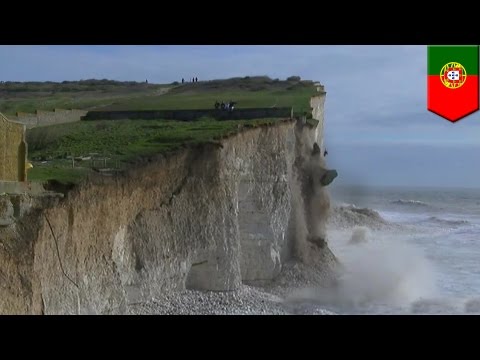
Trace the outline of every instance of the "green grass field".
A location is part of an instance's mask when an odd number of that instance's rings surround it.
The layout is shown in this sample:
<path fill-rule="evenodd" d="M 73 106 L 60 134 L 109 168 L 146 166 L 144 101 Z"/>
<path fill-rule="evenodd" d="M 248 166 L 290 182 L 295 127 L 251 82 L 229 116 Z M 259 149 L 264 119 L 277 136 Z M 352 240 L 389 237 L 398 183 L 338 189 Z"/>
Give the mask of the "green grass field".
<path fill-rule="evenodd" d="M 108 165 L 124 168 L 130 163 L 134 162 L 146 156 L 173 151 L 185 146 L 220 140 L 224 137 L 234 134 L 243 128 L 254 127 L 267 124 L 272 124 L 279 119 L 241 120 L 219 121 L 205 119 L 193 122 L 181 122 L 165 120 L 145 120 L 93 121 L 56 125 L 31 129 L 27 131 L 27 141 L 29 145 L 29 159 L 33 162 L 34 168 L 28 171 L 28 180 L 35 181 L 55 180 L 65 183 L 76 183 L 81 181 L 90 171 L 93 165 L 92 161 L 76 161 L 74 169 L 70 157 L 87 157 L 91 155 L 98 158 L 108 158 Z"/>

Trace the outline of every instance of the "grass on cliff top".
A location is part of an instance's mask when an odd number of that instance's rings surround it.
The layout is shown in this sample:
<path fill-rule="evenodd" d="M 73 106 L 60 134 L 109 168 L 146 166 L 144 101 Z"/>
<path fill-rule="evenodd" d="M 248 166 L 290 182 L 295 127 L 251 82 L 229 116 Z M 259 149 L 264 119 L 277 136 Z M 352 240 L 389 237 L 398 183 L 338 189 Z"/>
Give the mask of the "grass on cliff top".
<path fill-rule="evenodd" d="M 73 168 L 69 167 L 65 164 L 61 165 L 56 163 L 56 165 L 46 166 L 37 166 L 28 172 L 28 181 L 47 182 L 51 180 L 55 180 L 62 184 L 76 184 L 85 178 L 87 174 L 91 172 L 91 170 L 87 168 Z"/>
<path fill-rule="evenodd" d="M 201 81 L 197 83 L 173 84 L 151 84 L 128 82 L 118 82 L 107 80 L 91 80 L 75 82 L 51 83 L 10 83 L 0 84 L 0 112 L 9 115 L 14 115 L 17 111 L 32 113 L 36 110 L 51 110 L 55 108 L 71 108 L 91 110 L 144 110 L 209 109 L 213 108 L 215 101 L 236 101 L 236 108 L 267 107 L 293 107 L 295 114 L 310 113 L 310 97 L 316 93 L 316 87 L 312 81 L 301 80 L 297 77 L 291 77 L 286 80 L 272 79 L 266 76 L 247 77 L 220 80 Z"/>
<path fill-rule="evenodd" d="M 28 156 L 35 166 L 28 173 L 28 179 L 34 181 L 55 180 L 62 183 L 78 183 L 90 172 L 93 166 L 98 167 L 125 168 L 129 164 L 147 156 L 176 150 L 183 146 L 203 143 L 219 140 L 224 137 L 235 134 L 243 128 L 271 124 L 280 120 L 272 119 L 217 121 L 210 119 L 204 119 L 193 122 L 187 122 L 163 120 L 150 120 L 88 121 L 34 128 L 27 130 Z M 76 161 L 73 169 L 71 157 L 79 157 L 108 158 L 93 165 L 92 160 Z"/>

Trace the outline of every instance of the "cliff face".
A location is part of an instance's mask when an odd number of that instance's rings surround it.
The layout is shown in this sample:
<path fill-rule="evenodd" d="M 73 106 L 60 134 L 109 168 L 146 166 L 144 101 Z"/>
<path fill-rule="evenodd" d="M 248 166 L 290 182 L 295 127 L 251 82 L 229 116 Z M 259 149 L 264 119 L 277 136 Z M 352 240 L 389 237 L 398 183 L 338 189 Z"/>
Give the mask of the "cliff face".
<path fill-rule="evenodd" d="M 324 227 L 328 211 L 328 196 L 322 186 L 313 185 L 311 200 L 304 201 L 305 189 L 299 180 L 300 173 L 310 173 L 315 178 L 321 178 L 325 172 L 322 157 L 312 156 L 312 145 L 318 135 L 315 128 L 282 121 L 277 126 L 249 129 L 221 142 L 187 150 L 167 158 L 160 157 L 135 168 L 122 177 L 94 179 L 42 210 L 35 204 L 46 200 L 24 200 L 22 214 L 18 214 L 14 224 L 0 227 L 0 313 L 95 314 L 124 313 L 128 304 L 145 301 L 167 292 L 186 288 L 219 291 L 235 290 L 241 283 L 254 283 L 272 280 L 281 272 L 282 264 L 292 259 L 329 267 L 334 260 L 325 243 L 318 244 L 308 238 L 326 238 Z M 323 102 L 317 116 L 323 124 Z M 58 246 L 58 255 L 56 243 L 46 219 L 50 221 Z M 315 212 L 315 220 L 306 215 L 312 208 Z"/>

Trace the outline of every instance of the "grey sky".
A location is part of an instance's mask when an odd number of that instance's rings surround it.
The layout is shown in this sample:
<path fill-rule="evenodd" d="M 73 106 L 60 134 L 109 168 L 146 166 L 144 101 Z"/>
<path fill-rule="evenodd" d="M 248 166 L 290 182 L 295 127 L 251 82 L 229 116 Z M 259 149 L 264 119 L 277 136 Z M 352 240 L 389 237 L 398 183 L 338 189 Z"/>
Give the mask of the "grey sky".
<path fill-rule="evenodd" d="M 251 46 L 197 46 L 0 46 L 0 80 L 24 80 L 55 81 L 101 78 L 142 81 L 147 78 L 151 82 L 163 83 L 196 76 L 202 80 L 251 75 L 264 75 L 283 79 L 292 75 L 319 81 L 327 87 L 326 113 L 326 142 L 329 153 L 329 164 L 337 168 L 340 174 L 339 182 L 355 183 L 359 180 L 372 185 L 420 185 L 480 187 L 480 111 L 453 124 L 426 111 L 426 75 L 427 57 L 426 46 Z"/>

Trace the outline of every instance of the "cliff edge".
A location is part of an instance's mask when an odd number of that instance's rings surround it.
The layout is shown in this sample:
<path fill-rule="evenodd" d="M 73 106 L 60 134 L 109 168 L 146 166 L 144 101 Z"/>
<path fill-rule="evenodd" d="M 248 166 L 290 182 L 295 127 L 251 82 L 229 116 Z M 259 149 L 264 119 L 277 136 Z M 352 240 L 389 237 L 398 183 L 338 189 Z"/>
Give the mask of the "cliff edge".
<path fill-rule="evenodd" d="M 130 304 L 146 302 L 164 295 L 186 290 L 234 291 L 244 284 L 255 285 L 273 283 L 282 277 L 286 265 L 293 262 L 315 267 L 327 275 L 335 267 L 336 259 L 328 248 L 326 225 L 330 205 L 326 186 L 336 177 L 336 171 L 327 169 L 323 155 L 323 107 L 325 94 L 312 98 L 313 115 L 319 125 L 312 126 L 300 121 L 286 121 L 270 126 L 248 129 L 218 143 L 189 148 L 168 157 L 156 156 L 116 177 L 91 179 L 61 199 L 19 197 L 14 200 L 4 197 L 0 198 L 0 209 L 15 220 L 0 226 L 0 314 L 125 314 Z"/>

